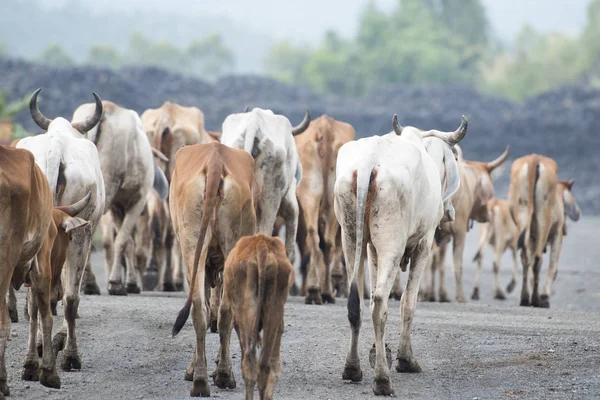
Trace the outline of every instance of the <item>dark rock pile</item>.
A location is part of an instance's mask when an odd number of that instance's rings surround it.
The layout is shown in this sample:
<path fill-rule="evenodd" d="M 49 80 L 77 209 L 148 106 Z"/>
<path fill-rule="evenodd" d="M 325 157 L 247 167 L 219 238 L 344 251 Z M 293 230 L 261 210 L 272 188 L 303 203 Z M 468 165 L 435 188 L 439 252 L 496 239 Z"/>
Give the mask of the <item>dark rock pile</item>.
<path fill-rule="evenodd" d="M 78 104 L 93 101 L 92 90 L 103 98 L 141 113 L 146 109 L 158 107 L 167 100 L 186 105 L 196 105 L 205 112 L 207 129 L 220 131 L 222 122 L 229 113 L 242 111 L 246 105 L 267 108 L 287 116 L 294 125 L 302 119 L 305 107 L 309 107 L 314 118 L 324 113 L 352 124 L 360 137 L 390 132 L 392 114 L 397 113 L 402 124 L 428 129 L 454 130 L 459 124 L 462 113 L 469 118 L 469 133 L 461 145 L 466 159 L 491 160 L 501 153 L 508 143 L 511 147 L 509 163 L 516 157 L 534 152 L 550 156 L 558 162 L 560 179 L 576 178 L 574 191 L 585 214 L 600 213 L 600 145 L 600 137 L 596 131 L 600 124 L 600 90 L 584 84 L 563 86 L 529 99 L 523 104 L 516 104 L 463 86 L 441 85 L 420 87 L 401 85 L 387 86 L 374 91 L 363 99 L 344 98 L 331 95 L 318 95 L 307 89 L 288 86 L 268 78 L 253 76 L 228 76 L 212 83 L 154 68 L 130 67 L 117 71 L 92 67 L 53 68 L 17 60 L 0 59 L 0 89 L 7 89 L 11 98 L 17 98 L 33 92 L 38 87 L 44 87 L 39 104 L 44 114 L 50 117 L 63 116 L 69 120 Z M 510 164 L 506 164 L 497 178 L 497 195 L 506 196 Z M 15 119 L 31 131 L 39 132 L 25 110 Z"/>

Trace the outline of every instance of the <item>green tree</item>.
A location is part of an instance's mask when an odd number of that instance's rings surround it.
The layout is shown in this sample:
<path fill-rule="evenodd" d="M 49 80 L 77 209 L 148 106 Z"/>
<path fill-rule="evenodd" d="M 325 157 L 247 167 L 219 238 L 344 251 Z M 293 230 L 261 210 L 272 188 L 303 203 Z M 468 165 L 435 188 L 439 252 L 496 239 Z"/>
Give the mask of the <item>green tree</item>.
<path fill-rule="evenodd" d="M 15 101 L 9 102 L 8 99 L 8 90 L 4 90 L 0 92 L 0 120 L 12 120 L 16 114 L 27 107 L 29 103 L 29 95 L 24 96 L 23 98 Z"/>
<path fill-rule="evenodd" d="M 291 84 L 301 85 L 306 83 L 304 68 L 313 51 L 305 46 L 296 47 L 291 42 L 284 40 L 274 45 L 268 55 L 265 61 L 266 70 L 269 75 L 283 82 Z"/>
<path fill-rule="evenodd" d="M 38 58 L 38 61 L 50 65 L 60 67 L 64 67 L 69 66 L 73 64 L 73 60 L 69 54 L 57 43 L 51 43 L 43 50 Z"/>
<path fill-rule="evenodd" d="M 106 44 L 98 44 L 90 48 L 87 56 L 86 63 L 91 65 L 98 66 L 108 67 L 112 68 L 116 68 L 122 63 L 121 56 L 117 50 L 113 46 Z"/>
<path fill-rule="evenodd" d="M 233 52 L 228 48 L 219 34 L 210 34 L 201 39 L 192 41 L 185 52 L 189 59 L 191 72 L 204 78 L 213 79 L 225 74 L 231 73 L 234 67 L 235 62 Z"/>

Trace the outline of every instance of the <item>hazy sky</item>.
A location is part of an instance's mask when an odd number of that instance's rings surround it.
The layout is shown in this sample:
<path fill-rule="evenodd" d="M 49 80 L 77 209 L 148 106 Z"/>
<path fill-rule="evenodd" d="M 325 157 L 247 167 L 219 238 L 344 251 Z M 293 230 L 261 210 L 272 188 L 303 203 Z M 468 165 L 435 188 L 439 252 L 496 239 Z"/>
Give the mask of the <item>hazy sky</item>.
<path fill-rule="evenodd" d="M 256 31 L 270 34 L 278 38 L 291 38 L 303 41 L 311 41 L 319 39 L 325 29 L 334 28 L 347 37 L 355 33 L 358 16 L 368 0 L 173 0 L 71 0 L 87 5 L 98 11 L 109 9 L 121 11 L 131 11 L 141 7 L 147 10 L 176 13 L 226 16 Z M 501 39 L 508 40 L 512 39 L 525 22 L 541 31 L 556 30 L 575 34 L 584 26 L 586 7 L 590 0 L 483 0 L 494 30 Z M 399 0 L 375 0 L 383 8 L 391 8 Z M 45 5 L 63 5 L 68 0 L 41 0 Z"/>

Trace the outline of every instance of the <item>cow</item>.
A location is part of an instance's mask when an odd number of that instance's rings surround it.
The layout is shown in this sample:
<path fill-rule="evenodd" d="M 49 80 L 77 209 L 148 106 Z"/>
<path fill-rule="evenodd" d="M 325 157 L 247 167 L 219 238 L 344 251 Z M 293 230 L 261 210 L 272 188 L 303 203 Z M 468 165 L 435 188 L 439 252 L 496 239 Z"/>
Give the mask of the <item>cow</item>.
<path fill-rule="evenodd" d="M 336 238 L 339 234 L 339 225 L 333 211 L 333 188 L 335 181 L 337 155 L 341 146 L 355 138 L 355 131 L 350 124 L 336 120 L 325 114 L 309 123 L 307 130 L 295 136 L 296 146 L 302 167 L 302 179 L 297 189 L 298 202 L 303 214 L 302 218 L 305 225 L 306 233 L 303 262 L 308 259 L 307 272 L 302 286 L 306 289 L 305 294 L 305 303 L 310 304 L 321 304 L 325 302 L 334 303 L 335 299 L 333 295 L 332 277 L 339 281 L 343 280 L 341 257 L 341 246 L 336 246 Z M 320 242 L 324 244 L 321 251 Z"/>
<path fill-rule="evenodd" d="M 52 347 L 52 328 L 53 320 L 50 305 L 51 292 L 59 280 L 62 268 L 68 253 L 69 242 L 73 243 L 71 235 L 89 223 L 76 215 L 84 210 L 93 195 L 91 192 L 71 206 L 54 207 L 53 200 L 54 194 L 46 177 L 35 161 L 34 156 L 30 151 L 19 148 L 0 146 L 0 208 L 2 215 L 0 233 L 0 249 L 4 263 L 0 273 L 2 277 L 0 287 L 0 379 L 0 400 L 9 395 L 5 362 L 5 351 L 10 332 L 10 322 L 6 301 L 9 285 L 18 290 L 23 285 L 29 286 L 32 291 L 29 302 L 29 346 L 22 373 L 22 379 L 39 381 L 44 386 L 60 389 L 60 379 L 56 371 L 55 360 L 56 355 Z M 42 362 L 40 367 L 36 341 L 38 322 L 38 311 L 41 319 L 42 339 Z"/>
<path fill-rule="evenodd" d="M 471 300 L 479 300 L 479 287 L 480 277 L 483 259 L 482 252 L 488 243 L 493 250 L 495 258 L 493 263 L 494 285 L 494 298 L 501 300 L 507 299 L 500 286 L 499 277 L 500 264 L 502 255 L 507 249 L 511 249 L 513 262 L 512 273 L 512 278 L 506 289 L 508 293 L 512 292 L 516 284 L 518 264 L 517 263 L 517 241 L 519 234 L 518 229 L 510 214 L 508 202 L 505 200 L 494 198 L 488 202 L 487 207 L 489 215 L 489 222 L 480 224 L 480 236 L 477 251 L 473 259 L 477 264 L 474 287 Z"/>
<path fill-rule="evenodd" d="M 342 233 L 342 244 L 348 274 L 351 285 L 347 306 L 352 335 L 351 342 L 342 376 L 344 380 L 361 381 L 362 375 L 358 353 L 358 337 L 362 320 L 364 261 L 367 250 L 371 288 L 371 310 L 375 335 L 375 344 L 370 356 L 374 370 L 373 391 L 375 395 L 393 395 L 389 372 L 391 356 L 384 345 L 384 333 L 387 316 L 388 300 L 396 274 L 410 266 L 408 281 L 401 302 L 402 330 L 397 356 L 396 372 L 421 372 L 420 367 L 413 354 L 411 342 L 411 331 L 420 280 L 434 240 L 434 234 L 444 214 L 446 200 L 455 193 L 460 184 L 457 164 L 451 147 L 463 139 L 467 132 L 467 119 L 463 115 L 460 127 L 454 132 L 424 131 L 408 126 L 402 127 L 394 114 L 393 123 L 394 134 L 370 137 L 347 143 L 340 148 L 337 161 L 334 208 Z"/>
<path fill-rule="evenodd" d="M 94 145 L 84 137 L 100 120 L 103 113 L 103 105 L 101 99 L 94 93 L 95 103 L 89 117 L 72 123 L 63 118 L 59 117 L 52 120 L 45 117 L 40 111 L 37 104 L 37 98 L 42 89 L 38 88 L 31 97 L 29 106 L 32 119 L 45 133 L 40 135 L 25 137 L 15 144 L 17 148 L 29 150 L 34 156 L 36 163 L 46 177 L 52 192 L 54 204 L 60 206 L 71 204 L 82 198 L 90 191 L 91 199 L 81 214 L 82 218 L 89 222 L 86 226 L 73 232 L 62 276 L 64 318 L 62 328 L 56 335 L 54 342 L 56 352 L 64 348 L 61 366 L 63 370 L 82 369 L 76 341 L 75 322 L 78 311 L 80 286 L 91 248 L 93 234 L 104 211 L 105 203 L 105 183 L 100 166 L 98 151 Z"/>
<path fill-rule="evenodd" d="M 207 143 L 215 141 L 215 137 L 207 132 L 204 123 L 205 119 L 202 111 L 196 107 L 188 107 L 167 101 L 158 108 L 145 110 L 141 117 L 145 131 L 155 149 L 166 155 L 169 161 L 160 163 L 169 183 L 175 164 L 174 156 L 181 147 L 189 145 Z M 154 232 L 164 231 L 164 235 L 154 236 L 154 258 L 159 264 L 152 264 L 145 279 L 149 287 L 155 282 L 159 267 L 161 270 L 159 278 L 161 291 L 184 291 L 183 266 L 179 246 L 173 244 L 174 234 L 170 217 L 164 218 L 161 210 L 169 208 L 166 201 L 162 206 L 158 205 L 150 211 L 150 217 L 153 223 L 165 221 L 166 225 L 155 226 Z M 158 236 L 162 238 L 162 242 L 158 242 Z M 164 268 L 161 266 L 164 258 Z M 156 210 L 157 215 L 153 214 Z"/>
<path fill-rule="evenodd" d="M 126 257 L 126 287 L 122 284 L 121 261 L 131 237 L 132 231 L 145 206 L 147 193 L 153 188 L 165 199 L 168 194 L 168 184 L 165 176 L 153 158 L 153 152 L 144 130 L 139 116 L 135 111 L 123 108 L 110 101 L 102 101 L 104 112 L 98 124 L 88 132 L 87 138 L 96 145 L 99 155 L 101 171 L 105 182 L 106 194 L 104 213 L 110 212 L 118 230 L 117 236 L 103 234 L 104 256 L 108 279 L 108 294 L 113 295 L 124 295 L 141 292 L 137 282 L 132 257 Z M 93 105 L 88 103 L 78 107 L 73 114 L 72 123 L 85 120 L 92 110 Z"/>
<path fill-rule="evenodd" d="M 257 201 L 255 205 L 258 228 L 258 232 L 268 235 L 272 235 L 277 215 L 281 216 L 285 222 L 286 230 L 286 250 L 289 260 L 293 265 L 295 257 L 295 240 L 297 231 L 298 215 L 298 203 L 296 195 L 296 189 L 302 178 L 302 169 L 293 137 L 305 131 L 309 126 L 311 117 L 308 108 L 302 121 L 298 127 L 293 127 L 288 119 L 269 110 L 256 108 L 243 113 L 230 114 L 223 122 L 222 129 L 221 142 L 229 147 L 246 150 L 255 159 L 254 170 L 254 176 L 261 190 Z"/>
<path fill-rule="evenodd" d="M 280 238 L 258 234 L 254 236 L 242 237 L 230 253 L 226 260 L 223 275 L 223 294 L 219 318 L 220 346 L 217 370 L 215 376 L 217 381 L 223 378 L 233 377 L 229 347 L 232 327 L 232 321 L 235 325 L 242 353 L 242 373 L 245 385 L 245 400 L 253 400 L 254 386 L 258 383 L 260 399 L 271 399 L 281 370 L 280 359 L 281 336 L 284 330 L 284 306 L 290 289 L 295 279 L 294 269 L 287 258 L 284 244 Z M 257 366 L 256 359 L 256 347 L 263 345 Z M 261 340 L 260 330 L 264 332 Z"/>
<path fill-rule="evenodd" d="M 461 186 L 451 199 L 451 205 L 453 209 L 453 221 L 447 221 L 441 224 L 435 238 L 438 247 L 435 257 L 436 263 L 430 262 L 429 266 L 433 269 L 429 273 L 432 282 L 423 282 L 423 297 L 430 301 L 435 301 L 433 281 L 435 272 L 439 272 L 439 302 L 449 302 L 446 289 L 444 275 L 445 270 L 444 263 L 448 242 L 453 241 L 453 267 L 456 286 L 456 301 L 462 303 L 466 302 L 462 281 L 462 270 L 463 256 L 466 234 L 472 225 L 472 220 L 482 223 L 488 221 L 487 202 L 494 197 L 494 188 L 491 173 L 506 161 L 510 149 L 509 145 L 502 154 L 494 160 L 489 162 L 480 162 L 464 160 L 459 146 L 456 146 Z"/>
<path fill-rule="evenodd" d="M 549 300 L 552 284 L 557 274 L 557 270 L 563 237 L 566 232 L 566 218 L 576 221 L 580 219 L 581 212 L 574 196 L 571 191 L 574 181 L 559 181 L 557 173 L 558 167 L 553 159 L 537 154 L 531 154 L 516 159 L 511 166 L 511 177 L 508 196 L 509 210 L 520 232 L 518 240 L 518 246 L 521 251 L 521 260 L 523 268 L 523 278 L 520 305 L 537 307 L 550 308 Z M 550 261 L 541 296 L 538 287 L 543 253 L 548 245 L 550 246 Z M 528 282 L 532 287 L 532 292 L 530 297 Z"/>
<path fill-rule="evenodd" d="M 185 324 L 193 304 L 193 320 L 196 337 L 196 348 L 190 365 L 184 378 L 193 382 L 191 396 L 210 396 L 210 389 L 208 381 L 205 348 L 205 339 L 209 311 L 206 307 L 206 290 L 213 288 L 220 282 L 224 262 L 239 239 L 244 236 L 254 235 L 256 228 L 256 218 L 254 208 L 255 189 L 253 183 L 254 160 L 247 152 L 215 143 L 191 145 L 181 148 L 177 153 L 171 182 L 169 208 L 174 230 L 180 245 L 189 285 L 189 290 L 187 299 L 173 326 L 172 333 L 174 337 Z M 231 373 L 228 377 L 222 375 L 216 382 L 218 387 L 235 387 L 235 381 Z"/>

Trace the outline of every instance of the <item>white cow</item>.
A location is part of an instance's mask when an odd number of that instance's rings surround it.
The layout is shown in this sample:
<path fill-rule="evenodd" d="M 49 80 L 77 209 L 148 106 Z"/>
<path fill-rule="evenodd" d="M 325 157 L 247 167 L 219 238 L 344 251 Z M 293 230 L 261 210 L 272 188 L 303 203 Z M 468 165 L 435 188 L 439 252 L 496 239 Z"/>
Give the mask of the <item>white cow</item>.
<path fill-rule="evenodd" d="M 286 116 L 275 114 L 270 110 L 255 108 L 248 112 L 232 114 L 227 117 L 223 123 L 222 128 L 221 143 L 231 147 L 245 150 L 252 155 L 255 160 L 254 176 L 260 187 L 260 193 L 255 205 L 257 213 L 257 232 L 271 236 L 278 214 L 284 219 L 286 227 L 286 252 L 290 262 L 294 264 L 295 254 L 295 243 L 299 211 L 296 193 L 296 188 L 302 177 L 302 170 L 293 136 L 305 131 L 310 122 L 310 114 L 307 109 L 305 117 L 298 127 L 293 127 Z"/>
<path fill-rule="evenodd" d="M 104 211 L 105 199 L 105 187 L 100 165 L 97 148 L 88 140 L 82 136 L 100 121 L 103 111 L 103 106 L 99 97 L 94 93 L 96 102 L 94 110 L 89 118 L 73 124 L 61 117 L 51 120 L 43 116 L 37 106 L 37 98 L 41 88 L 34 92 L 30 101 L 30 112 L 35 123 L 47 133 L 21 139 L 15 147 L 30 150 L 34 155 L 36 163 L 46 176 L 54 197 L 54 206 L 61 206 L 74 204 L 91 192 L 91 198 L 88 204 L 78 216 L 90 222 L 88 225 L 71 233 L 71 244 L 68 248 L 65 264 L 62 272 L 64 321 L 61 331 L 57 333 L 53 343 L 55 353 L 64 348 L 62 370 L 81 369 L 81 363 L 77 348 L 75 330 L 75 320 L 79 303 L 79 291 L 81 280 L 91 249 L 92 236 Z"/>
<path fill-rule="evenodd" d="M 396 371 L 401 372 L 420 372 L 420 367 L 413 354 L 410 336 L 420 280 L 434 239 L 434 233 L 445 213 L 445 202 L 459 188 L 458 167 L 451 147 L 466 135 L 467 121 L 464 116 L 458 131 L 447 133 L 434 130 L 425 132 L 413 127 L 401 127 L 394 114 L 393 125 L 395 133 L 382 136 L 376 136 L 346 143 L 339 150 L 336 175 L 334 209 L 342 231 L 342 244 L 351 288 L 348 300 L 348 316 L 352 333 L 351 343 L 343 373 L 344 380 L 361 381 L 362 375 L 357 350 L 365 287 L 356 283 L 363 282 L 365 254 L 368 250 L 369 271 L 371 286 L 371 310 L 375 336 L 375 344 L 371 352 L 374 375 L 373 390 L 376 395 L 393 395 L 389 372 L 391 359 L 386 360 L 384 333 L 388 307 L 387 303 L 395 278 L 400 268 L 404 271 L 410 261 L 408 282 L 401 301 L 402 330 L 397 357 Z"/>
<path fill-rule="evenodd" d="M 103 234 L 105 262 L 109 277 L 108 293 L 112 295 L 125 295 L 140 292 L 134 267 L 132 231 L 144 208 L 148 192 L 154 187 L 164 200 L 168 194 L 168 184 L 163 172 L 156 164 L 153 153 L 165 156 L 152 149 L 139 116 L 135 111 L 123 108 L 109 101 L 103 101 L 104 113 L 100 122 L 88 134 L 88 139 L 95 144 L 98 150 L 100 165 L 106 188 L 106 198 L 104 212 L 111 212 L 113 221 L 118 232 L 115 239 L 113 232 Z M 83 120 L 92 113 L 93 104 L 87 103 L 82 105 L 74 111 L 72 122 Z M 121 258 L 125 256 L 126 278 L 127 288 L 122 285 Z"/>

